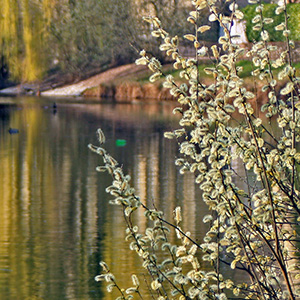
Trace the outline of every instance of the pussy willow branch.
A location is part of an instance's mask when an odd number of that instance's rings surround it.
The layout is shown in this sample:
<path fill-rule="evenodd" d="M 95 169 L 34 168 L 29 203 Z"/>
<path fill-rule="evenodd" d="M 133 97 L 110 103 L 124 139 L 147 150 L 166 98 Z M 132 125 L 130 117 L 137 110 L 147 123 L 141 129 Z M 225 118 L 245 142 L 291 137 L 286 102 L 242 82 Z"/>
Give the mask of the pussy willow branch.
<path fill-rule="evenodd" d="M 125 213 L 125 205 L 123 205 L 123 214 L 125 221 L 127 224 L 127 228 L 129 228 L 131 235 L 134 239 L 139 249 L 139 250 L 143 250 L 141 245 L 140 245 L 139 241 L 136 236 L 136 234 L 133 229 L 133 226 L 131 218 L 131 213 L 128 218 Z M 156 262 L 152 260 L 150 256 L 148 258 L 153 266 L 155 267 L 156 271 L 165 277 L 162 271 L 158 269 Z M 157 293 L 162 296 L 164 294 L 167 300 L 168 298 L 167 293 L 163 285 L 161 285 L 162 291 L 163 289 L 163 294 L 162 294 L 160 289 L 157 289 Z M 149 274 L 152 278 L 153 280 L 155 279 L 153 274 L 149 267 L 147 265 L 147 269 Z M 166 278 L 168 282 L 172 284 L 168 278 Z M 175 288 L 176 288 L 176 286 L 172 286 Z"/>
<path fill-rule="evenodd" d="M 286 43 L 288 54 L 288 65 L 289 65 L 291 69 L 292 67 L 291 49 L 289 36 L 287 34 L 286 39 Z M 295 182 L 295 158 L 294 160 L 293 158 L 294 162 L 292 166 L 292 180 L 291 185 L 292 183 L 291 190 L 291 198 L 295 197 L 294 196 Z M 291 93 L 292 113 L 292 120 L 295 124 L 295 103 L 294 94 L 295 88 Z M 286 0 L 284 0 L 284 12 L 285 24 L 285 28 L 288 32 L 288 19 L 289 17 L 287 13 L 287 5 Z M 296 137 L 295 128 L 292 128 L 292 149 L 296 149 Z M 293 78 L 289 75 L 290 80 L 294 83 L 294 78 Z M 299 92 L 298 95 L 296 96 L 299 96 Z M 295 75 L 292 76 L 295 77 Z"/>
<path fill-rule="evenodd" d="M 191 300 L 189 296 L 187 296 L 186 292 L 184 289 L 184 287 L 182 290 L 177 287 L 164 273 L 163 271 L 159 269 L 156 262 L 151 259 L 151 257 L 148 257 L 152 265 L 153 266 L 154 266 L 156 270 L 169 284 L 188 300 Z M 132 213 L 131 215 L 130 213 L 130 218 L 126 217 L 125 213 L 124 212 L 124 217 L 128 227 L 130 229 L 131 233 L 135 240 L 140 250 L 142 248 L 139 243 L 135 233 L 133 230 L 133 226 L 131 218 Z M 163 285 L 162 284 L 162 288 L 164 292 L 166 299 L 169 299 L 167 295 L 167 293 Z M 151 271 L 152 270 L 148 269 L 149 274 L 151 275 Z M 140 202 L 142 207 L 146 207 L 145 206 Z M 136 197 L 135 197 L 136 199 L 138 198 Z M 159 220 L 161 219 L 159 218 L 158 218 Z"/>
<path fill-rule="evenodd" d="M 256 286 L 259 290 L 260 291 L 259 298 L 262 299 L 266 300 L 264 291 L 263 290 L 258 277 L 256 273 L 253 265 L 246 249 L 242 235 L 238 225 L 236 221 L 235 220 L 234 225 L 235 227 L 241 243 L 240 243 L 242 247 L 248 261 L 248 264 L 255 279 L 256 285 Z M 230 201 L 228 201 L 228 203 L 230 210 L 232 216 L 234 216 L 234 210 Z"/>
<path fill-rule="evenodd" d="M 245 110 L 246 118 L 249 128 L 250 128 L 255 145 L 257 150 L 257 154 L 260 161 L 261 168 L 264 175 L 264 179 L 267 189 L 268 195 L 270 202 L 269 202 L 272 208 L 271 212 L 272 218 L 273 219 L 272 224 L 275 235 L 275 249 L 277 261 L 281 269 L 288 291 L 289 291 L 290 299 L 294 300 L 295 298 L 290 281 L 285 263 L 280 244 L 278 234 L 278 229 L 276 221 L 275 210 L 270 183 L 265 166 L 264 160 L 262 156 L 260 147 L 259 147 L 256 134 L 252 124 L 251 119 L 248 114 L 244 103 L 243 104 Z"/>

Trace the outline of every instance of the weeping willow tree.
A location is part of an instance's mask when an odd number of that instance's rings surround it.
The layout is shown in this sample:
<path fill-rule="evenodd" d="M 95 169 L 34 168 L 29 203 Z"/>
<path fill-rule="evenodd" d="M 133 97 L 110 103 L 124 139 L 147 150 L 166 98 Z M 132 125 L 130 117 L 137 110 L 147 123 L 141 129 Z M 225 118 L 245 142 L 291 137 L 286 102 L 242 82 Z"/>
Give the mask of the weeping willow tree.
<path fill-rule="evenodd" d="M 19 77 L 21 69 L 20 57 L 18 54 L 20 35 L 18 20 L 19 11 L 19 7 L 16 1 L 5 0 L 1 0 L 0 4 L 2 9 L 2 14 L 0 14 L 0 40 L 1 52 L 5 57 L 6 60 L 11 62 L 10 65 L 10 69 L 11 73 L 15 75 L 15 77 Z"/>
<path fill-rule="evenodd" d="M 11 77 L 17 80 L 26 81 L 33 81 L 41 78 L 46 68 L 47 62 L 47 52 L 48 46 L 49 30 L 53 7 L 55 4 L 55 0 L 32 1 L 26 0 L 0 0 L 0 6 L 2 9 L 2 13 L 0 16 L 0 53 L 4 56 L 10 72 Z"/>

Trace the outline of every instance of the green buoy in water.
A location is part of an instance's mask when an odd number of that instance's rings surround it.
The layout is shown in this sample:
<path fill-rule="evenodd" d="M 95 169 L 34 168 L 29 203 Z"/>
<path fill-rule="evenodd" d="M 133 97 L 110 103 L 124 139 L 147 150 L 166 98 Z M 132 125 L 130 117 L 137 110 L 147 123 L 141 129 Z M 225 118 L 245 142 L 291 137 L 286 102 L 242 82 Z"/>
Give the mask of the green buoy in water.
<path fill-rule="evenodd" d="M 117 139 L 116 142 L 116 146 L 118 147 L 122 147 L 126 145 L 127 143 L 127 141 L 123 139 Z"/>

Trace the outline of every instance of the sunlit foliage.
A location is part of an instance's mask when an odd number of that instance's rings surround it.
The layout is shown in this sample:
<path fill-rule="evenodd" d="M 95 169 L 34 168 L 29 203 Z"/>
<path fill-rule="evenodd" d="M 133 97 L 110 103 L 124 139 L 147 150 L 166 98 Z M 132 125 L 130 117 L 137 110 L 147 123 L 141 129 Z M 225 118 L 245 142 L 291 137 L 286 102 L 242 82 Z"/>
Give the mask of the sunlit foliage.
<path fill-rule="evenodd" d="M 202 242 L 196 241 L 187 229 L 181 228 L 182 218 L 180 207 L 174 208 L 174 221 L 166 220 L 163 212 L 145 206 L 130 185 L 130 177 L 124 174 L 121 166 L 101 147 L 89 145 L 91 149 L 103 157 L 104 165 L 98 167 L 97 171 L 107 171 L 113 178 L 112 185 L 106 189 L 113 197 L 112 203 L 122 207 L 127 228 L 126 233 L 132 249 L 142 258 L 144 268 L 150 273 L 148 286 L 153 299 L 229 299 L 236 296 L 242 299 L 296 299 L 300 296 L 299 281 L 299 235 L 298 224 L 300 220 L 299 174 L 300 154 L 299 150 L 300 130 L 299 77 L 291 59 L 295 43 L 290 39 L 289 20 L 285 1 L 280 1 L 276 9 L 276 14 L 282 14 L 284 21 L 274 29 L 285 38 L 285 50 L 275 56 L 276 46 L 269 44 L 269 34 L 264 25 L 272 23 L 272 18 L 263 17 L 264 5 L 257 0 L 250 0 L 250 4 L 256 4 L 256 14 L 251 22 L 260 35 L 260 40 L 247 49 L 235 42 L 230 31 L 234 20 L 243 20 L 243 14 L 234 0 L 229 7 L 231 13 L 226 15 L 219 11 L 215 0 L 192 0 L 193 8 L 186 20 L 195 26 L 192 32 L 185 34 L 184 38 L 192 44 L 195 50 L 195 57 L 186 58 L 180 54 L 178 37 L 169 35 L 162 27 L 159 18 L 147 16 L 146 21 L 153 25 L 152 35 L 162 40 L 160 49 L 173 60 L 174 69 L 180 69 L 180 84 L 170 75 L 165 76 L 159 61 L 142 50 L 136 63 L 148 66 L 154 74 L 149 78 L 152 82 L 164 76 L 164 85 L 178 101 L 178 106 L 173 112 L 180 115 L 179 128 L 165 133 L 165 137 L 177 140 L 179 153 L 175 162 L 181 173 L 192 172 L 195 176 L 195 181 L 202 192 L 202 198 L 211 212 L 202 219 L 209 227 Z M 218 43 L 209 48 L 202 44 L 201 35 L 211 29 L 210 25 L 198 26 L 198 20 L 204 8 L 210 11 L 209 22 L 217 22 L 223 29 L 225 35 L 220 37 Z M 105 272 L 95 278 L 109 282 L 108 289 L 120 289 L 120 299 L 129 299 L 136 295 L 141 298 L 138 279 L 133 279 L 133 287 L 126 290 L 120 287 L 106 265 L 101 263 Z M 257 85 L 257 90 L 249 90 L 239 75 L 242 67 L 237 65 L 239 59 L 248 57 L 253 63 L 252 76 Z M 211 76 L 211 85 L 204 84 L 199 76 L 198 65 L 203 57 L 210 59 L 215 65 L 204 70 Z M 149 226 L 143 233 L 134 222 L 133 214 L 138 210 L 143 210 L 145 218 L 149 219 Z M 238 270 L 243 276 L 235 280 L 227 278 L 225 267 Z M 265 94 L 265 103 L 258 109 L 255 104 L 259 92 Z M 168 235 L 172 229 L 177 233 L 178 243 L 171 243 Z M 100 145 L 105 142 L 104 133 L 99 129 L 98 134 Z M 207 261 L 214 270 L 208 271 L 201 267 Z"/>
<path fill-rule="evenodd" d="M 51 14 L 54 0 L 35 1 L 23 0 L 0 0 L 1 11 L 0 18 L 0 46 L 1 52 L 9 66 L 10 73 L 13 78 L 24 81 L 31 81 L 41 78 L 45 70 L 46 66 L 47 53 L 49 48 L 47 43 L 48 27 L 51 18 Z"/>
<path fill-rule="evenodd" d="M 264 4 L 264 8 L 263 13 L 265 19 L 274 21 L 270 23 L 265 23 L 266 29 L 268 30 L 270 37 L 270 41 L 284 41 L 285 37 L 278 34 L 275 28 L 277 26 L 284 22 L 284 18 L 283 14 L 275 14 L 275 9 L 276 11 L 277 5 L 275 4 Z M 293 39 L 299 41 L 300 39 L 299 25 L 300 25 L 299 15 L 300 9 L 300 3 L 291 3 L 287 5 L 287 12 L 289 16 L 289 30 L 291 31 L 290 36 Z M 256 41 L 260 39 L 258 31 L 253 30 L 252 20 L 256 14 L 256 7 L 259 5 L 251 5 L 244 8 L 243 11 L 245 14 L 246 27 L 247 37 L 249 41 Z"/>

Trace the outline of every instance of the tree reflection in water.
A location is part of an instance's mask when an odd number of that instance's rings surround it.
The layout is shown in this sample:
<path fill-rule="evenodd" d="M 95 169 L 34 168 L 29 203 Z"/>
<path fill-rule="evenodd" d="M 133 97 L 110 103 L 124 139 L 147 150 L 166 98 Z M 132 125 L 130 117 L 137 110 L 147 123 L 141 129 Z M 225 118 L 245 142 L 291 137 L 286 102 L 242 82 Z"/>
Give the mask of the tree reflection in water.
<path fill-rule="evenodd" d="M 173 163 L 177 146 L 163 139 L 163 132 L 175 126 L 176 120 L 169 117 L 173 105 L 151 104 L 125 104 L 119 105 L 57 101 L 56 113 L 50 108 L 53 101 L 31 98 L 3 98 L 0 105 L 0 156 L 1 160 L 0 179 L 0 299 L 109 299 L 110 295 L 106 294 L 105 288 L 94 281 L 94 276 L 99 274 L 99 260 L 105 260 L 112 263 L 113 272 L 127 285 L 130 279 L 127 274 L 142 272 L 134 253 L 125 254 L 128 246 L 124 241 L 124 231 L 121 222 L 122 215 L 108 204 L 109 197 L 104 191 L 110 179 L 95 172 L 95 166 L 99 163 L 98 158 L 88 150 L 87 145 L 95 140 L 95 132 L 100 126 L 106 133 L 108 138 L 107 147 L 123 164 L 124 168 L 132 177 L 133 183 L 141 197 L 164 209 L 166 215 L 170 217 L 175 206 L 181 205 L 186 215 L 187 225 L 200 239 L 203 229 L 202 224 L 196 224 L 195 217 L 206 213 L 196 202 L 199 197 L 198 189 L 191 188 L 192 178 L 179 176 Z M 117 139 L 125 139 L 127 144 L 120 148 L 115 143 Z M 9 127 L 19 129 L 19 134 L 11 135 L 8 131 Z M 139 224 L 145 228 L 147 224 Z"/>

